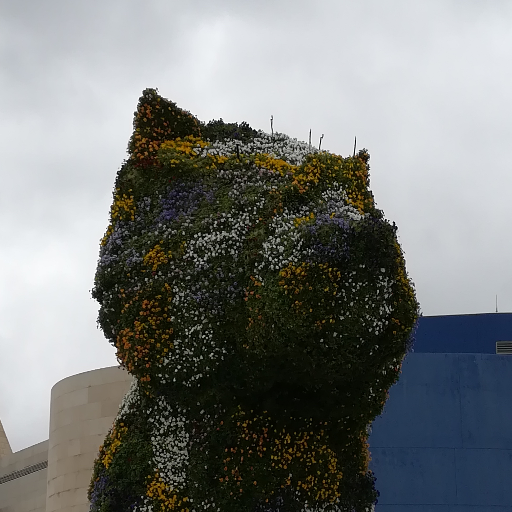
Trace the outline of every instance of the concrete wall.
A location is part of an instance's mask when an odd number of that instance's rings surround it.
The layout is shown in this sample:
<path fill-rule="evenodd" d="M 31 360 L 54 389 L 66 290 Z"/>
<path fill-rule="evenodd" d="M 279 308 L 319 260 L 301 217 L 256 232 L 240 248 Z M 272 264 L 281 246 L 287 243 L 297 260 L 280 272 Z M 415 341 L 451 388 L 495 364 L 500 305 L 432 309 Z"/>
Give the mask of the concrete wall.
<path fill-rule="evenodd" d="M 46 465 L 48 457 L 48 441 L 44 441 L 23 450 L 5 456 L 0 459 L 0 512 L 45 512 L 46 506 L 47 472 Z"/>
<path fill-rule="evenodd" d="M 126 372 L 116 367 L 109 367 L 72 376 L 60 381 L 51 389 L 50 426 L 48 453 L 48 480 L 46 504 L 46 512 L 88 512 L 90 507 L 87 498 L 87 491 L 91 478 L 93 462 L 104 439 L 118 411 L 119 405 L 131 382 L 131 376 Z"/>
<path fill-rule="evenodd" d="M 377 478 L 376 485 L 381 494 L 375 512 L 512 512 L 512 355 L 412 353 L 404 361 L 400 380 L 391 390 L 383 414 L 374 421 L 369 441 L 372 459 L 370 466 Z"/>

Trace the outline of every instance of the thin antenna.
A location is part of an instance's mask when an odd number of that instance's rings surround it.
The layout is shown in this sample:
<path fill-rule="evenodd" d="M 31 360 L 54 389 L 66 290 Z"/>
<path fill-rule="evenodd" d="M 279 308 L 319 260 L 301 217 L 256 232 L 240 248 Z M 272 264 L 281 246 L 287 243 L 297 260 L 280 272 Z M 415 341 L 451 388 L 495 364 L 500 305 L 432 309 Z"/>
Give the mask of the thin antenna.
<path fill-rule="evenodd" d="M 321 147 L 321 143 L 324 136 L 324 134 L 322 134 L 320 138 L 319 145 L 319 151 Z"/>
<path fill-rule="evenodd" d="M 311 130 L 310 128 L 309 135 L 309 147 L 311 150 Z"/>
<path fill-rule="evenodd" d="M 498 299 L 496 294 L 496 313 L 498 313 Z"/>
<path fill-rule="evenodd" d="M 354 144 L 353 157 L 355 157 L 356 147 L 356 135 L 354 139 Z"/>
<path fill-rule="evenodd" d="M 273 115 L 271 115 L 270 121 L 271 125 L 272 138 L 273 140 Z"/>

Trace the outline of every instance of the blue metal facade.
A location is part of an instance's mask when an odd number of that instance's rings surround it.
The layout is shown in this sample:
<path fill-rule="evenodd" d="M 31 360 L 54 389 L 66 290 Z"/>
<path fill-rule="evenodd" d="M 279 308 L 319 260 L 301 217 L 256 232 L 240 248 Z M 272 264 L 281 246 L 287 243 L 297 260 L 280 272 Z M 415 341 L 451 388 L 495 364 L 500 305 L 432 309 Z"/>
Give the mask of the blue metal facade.
<path fill-rule="evenodd" d="M 490 313 L 488 314 L 453 315 L 420 317 L 414 347 L 414 353 L 495 353 L 495 341 L 512 341 L 512 313 Z"/>
<path fill-rule="evenodd" d="M 408 354 L 403 363 L 400 380 L 391 390 L 382 415 L 374 421 L 369 441 L 372 460 L 370 466 L 377 478 L 376 485 L 381 494 L 375 512 L 512 512 L 512 355 L 495 355 L 495 341 L 512 340 L 512 314 L 489 315 L 462 315 L 458 317 L 423 317 L 420 321 L 414 353 Z M 485 327 L 492 323 L 491 315 L 497 322 L 486 331 Z M 468 346 L 474 347 L 473 353 L 463 353 Z M 440 330 L 446 326 L 450 336 Z M 456 332 L 456 325 L 462 326 L 461 332 Z M 447 351 L 438 350 L 443 343 Z"/>

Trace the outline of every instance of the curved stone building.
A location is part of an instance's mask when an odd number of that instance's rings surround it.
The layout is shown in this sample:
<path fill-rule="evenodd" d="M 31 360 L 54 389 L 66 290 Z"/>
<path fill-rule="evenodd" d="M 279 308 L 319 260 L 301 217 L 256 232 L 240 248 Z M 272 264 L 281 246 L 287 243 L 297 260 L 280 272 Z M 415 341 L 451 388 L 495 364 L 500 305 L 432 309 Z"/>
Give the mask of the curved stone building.
<path fill-rule="evenodd" d="M 89 508 L 87 493 L 94 459 L 117 413 L 120 403 L 131 382 L 131 375 L 117 367 L 108 367 L 71 376 L 58 382 L 51 390 L 49 440 L 12 454 L 4 429 L 0 427 L 0 512 L 87 512 Z"/>
<path fill-rule="evenodd" d="M 116 367 L 111 367 L 78 374 L 60 381 L 52 388 L 51 397 L 47 479 L 46 512 L 68 511 L 73 512 L 84 512 L 89 510 L 87 491 L 91 478 L 91 469 L 99 448 L 112 424 L 118 411 L 119 405 L 131 382 L 131 376 L 126 372 Z"/>

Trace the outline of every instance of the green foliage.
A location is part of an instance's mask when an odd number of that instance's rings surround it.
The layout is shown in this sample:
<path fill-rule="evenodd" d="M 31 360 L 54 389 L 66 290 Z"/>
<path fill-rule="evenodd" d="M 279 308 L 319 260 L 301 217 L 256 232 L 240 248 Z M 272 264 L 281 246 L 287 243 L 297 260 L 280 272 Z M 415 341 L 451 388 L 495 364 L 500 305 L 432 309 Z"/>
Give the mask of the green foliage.
<path fill-rule="evenodd" d="M 216 141 L 225 141 L 227 138 L 244 142 L 249 142 L 257 136 L 258 132 L 250 127 L 247 122 L 237 123 L 226 123 L 222 119 L 218 120 L 212 120 L 201 128 L 202 135 L 205 139 L 213 142 Z"/>

